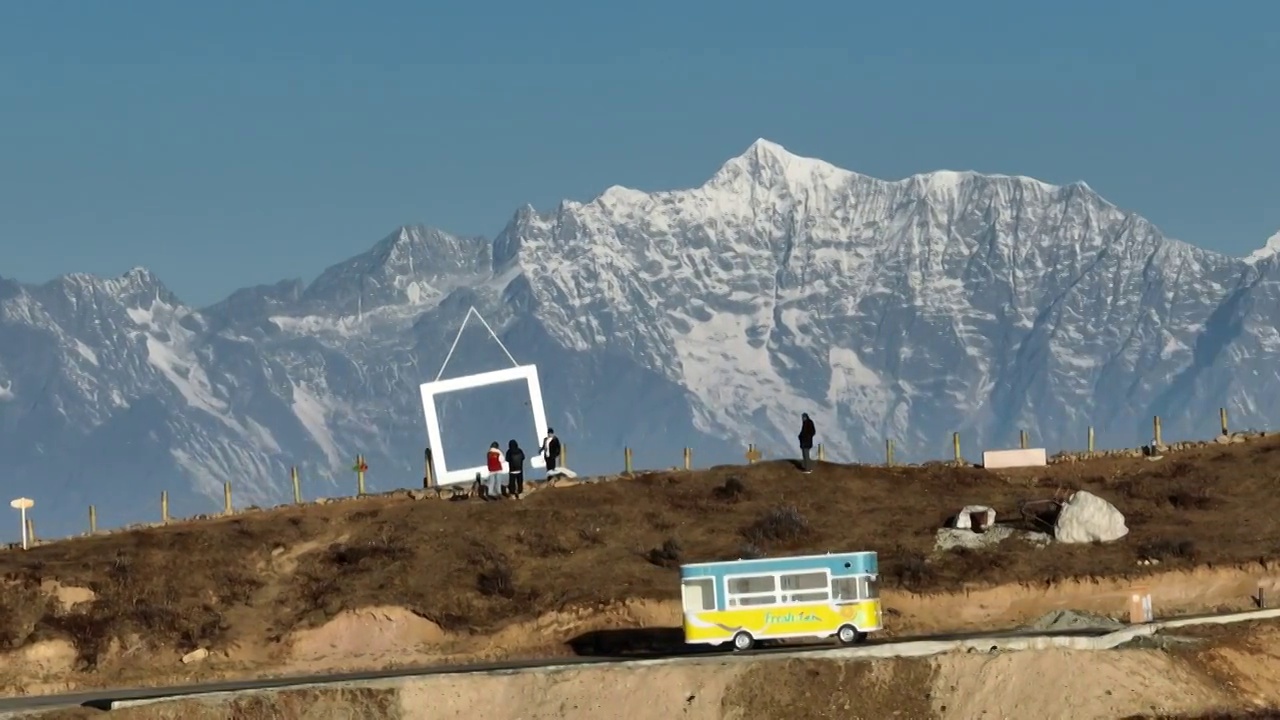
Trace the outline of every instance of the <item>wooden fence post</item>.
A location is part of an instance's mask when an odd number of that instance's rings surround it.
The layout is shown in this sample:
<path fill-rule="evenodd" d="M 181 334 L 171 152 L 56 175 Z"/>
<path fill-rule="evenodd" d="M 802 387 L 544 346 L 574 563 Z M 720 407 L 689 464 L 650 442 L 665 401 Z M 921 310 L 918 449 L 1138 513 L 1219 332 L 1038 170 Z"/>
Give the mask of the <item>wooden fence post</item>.
<path fill-rule="evenodd" d="M 161 496 L 161 508 L 162 524 L 166 525 L 170 522 L 169 507 L 167 491 L 162 491 Z"/>
<path fill-rule="evenodd" d="M 297 466 L 292 466 L 290 473 L 294 500 L 295 504 L 301 504 L 302 501 L 300 485 L 300 479 Z"/>
<path fill-rule="evenodd" d="M 560 451 L 560 455 L 558 461 L 558 467 L 568 467 L 567 458 L 567 444 L 561 441 Z"/>
<path fill-rule="evenodd" d="M 1088 426 L 1087 439 L 1087 444 L 1088 452 L 1092 455 L 1095 451 L 1095 437 L 1094 426 Z"/>
<path fill-rule="evenodd" d="M 819 444 L 817 448 L 817 461 L 825 461 L 825 452 L 823 444 Z"/>
<path fill-rule="evenodd" d="M 624 447 L 624 473 L 628 474 L 632 474 L 632 450 L 628 447 Z M 563 444 L 562 449 L 563 451 Z"/>
<path fill-rule="evenodd" d="M 33 545 L 37 539 L 34 531 L 34 523 L 32 517 L 28 516 L 26 519 L 28 542 Z"/>
<path fill-rule="evenodd" d="M 1154 446 L 1163 446 L 1161 421 L 1160 417 L 1157 415 L 1153 417 L 1153 438 Z"/>
<path fill-rule="evenodd" d="M 685 471 L 691 470 L 692 464 L 692 457 L 691 459 L 692 452 L 691 448 L 687 447 L 683 449 L 683 462 Z"/>
<path fill-rule="evenodd" d="M 431 449 L 427 447 L 424 451 L 424 489 L 430 489 L 435 488 L 436 484 L 434 476 L 434 471 L 432 463 Z"/>
<path fill-rule="evenodd" d="M 962 464 L 962 459 L 960 441 L 960 432 L 953 432 L 953 444 L 954 460 L 957 465 Z"/>
<path fill-rule="evenodd" d="M 362 497 L 366 494 L 365 489 L 365 473 L 368 468 L 362 454 L 358 454 L 356 458 L 354 469 L 357 474 L 357 496 Z"/>
<path fill-rule="evenodd" d="M 1028 434 L 1026 430 L 1020 430 L 1020 449 L 1028 449 Z"/>
<path fill-rule="evenodd" d="M 95 534 L 97 530 L 96 507 L 93 505 L 89 505 L 89 520 L 90 534 Z"/>
<path fill-rule="evenodd" d="M 891 438 L 886 439 L 886 466 L 894 466 L 894 440 Z"/>
<path fill-rule="evenodd" d="M 232 494 L 231 483 L 228 481 L 224 483 L 224 514 L 228 515 L 232 514 Z"/>
<path fill-rule="evenodd" d="M 1220 410 L 1220 419 L 1221 435 L 1229 435 L 1228 417 L 1226 408 L 1222 407 Z"/>

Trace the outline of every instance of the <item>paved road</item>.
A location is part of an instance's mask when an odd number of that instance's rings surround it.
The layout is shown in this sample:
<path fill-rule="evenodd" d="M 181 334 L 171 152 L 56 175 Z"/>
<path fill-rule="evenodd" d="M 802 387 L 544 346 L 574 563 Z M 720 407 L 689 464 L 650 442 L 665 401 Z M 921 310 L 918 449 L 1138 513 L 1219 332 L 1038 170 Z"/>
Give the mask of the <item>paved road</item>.
<path fill-rule="evenodd" d="M 674 652 L 641 652 L 624 655 L 577 656 L 520 660 L 473 664 L 438 665 L 369 671 L 292 676 L 145 688 L 121 688 L 37 696 L 23 696 L 0 699 L 0 713 L 26 712 L 79 706 L 107 710 L 112 702 L 166 698 L 198 694 L 271 689 L 302 685 L 326 684 L 450 674 L 463 674 L 526 669 L 552 666 L 618 664 L 645 660 L 681 657 L 713 657 L 731 655 L 761 655 L 826 650 L 834 648 L 829 642 L 800 645 L 787 645 L 755 649 L 744 652 L 725 651 L 707 646 L 686 647 Z M 950 641 L 981 638 L 997 639 L 1030 636 L 1099 636 L 1108 634 L 1112 630 L 1096 629 L 1076 629 L 1053 631 L 1016 629 L 1001 631 L 928 635 L 867 640 L 866 645 L 885 645 L 923 641 Z"/>

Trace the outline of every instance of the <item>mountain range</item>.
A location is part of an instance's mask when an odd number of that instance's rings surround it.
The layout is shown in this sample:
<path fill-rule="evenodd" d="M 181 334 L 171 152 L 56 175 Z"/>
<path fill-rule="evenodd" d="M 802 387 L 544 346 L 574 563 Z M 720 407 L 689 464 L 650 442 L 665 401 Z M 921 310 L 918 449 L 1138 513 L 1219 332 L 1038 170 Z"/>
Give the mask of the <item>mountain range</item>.
<path fill-rule="evenodd" d="M 215 511 L 230 480 L 236 505 L 277 503 L 291 498 L 288 467 L 298 466 L 306 497 L 354 494 L 356 454 L 366 458 L 370 491 L 421 486 L 426 432 L 417 385 L 436 378 L 469 308 L 474 307 L 499 335 L 501 346 L 474 320 L 463 332 L 442 377 L 485 372 L 516 363 L 538 365 L 549 421 L 566 444 L 568 465 L 581 473 L 617 471 L 629 446 L 637 467 L 671 467 L 688 445 L 697 465 L 741 462 L 748 442 L 768 456 L 793 456 L 802 411 L 812 415 L 829 459 L 881 461 L 889 437 L 901 462 L 947 457 L 955 430 L 968 457 L 995 446 L 1015 446 L 1020 429 L 1046 448 L 1082 447 L 1091 425 L 1101 447 L 1147 443 L 1153 414 L 1162 417 L 1165 437 L 1214 435 L 1221 406 L 1239 427 L 1270 425 L 1278 415 L 1280 233 L 1248 258 L 1229 257 L 1168 238 L 1143 217 L 1113 205 L 1083 183 L 1058 186 L 1025 177 L 939 171 L 890 182 L 851 172 L 760 139 L 697 188 L 651 193 L 613 186 L 588 203 L 565 201 L 549 212 L 521 207 L 497 238 L 465 237 L 418 225 L 400 227 L 362 254 L 334 265 L 309 284 L 298 280 L 241 289 L 209 308 L 189 308 L 151 272 L 138 267 L 115 279 L 73 273 L 37 286 L 0 280 L 0 483 L 37 501 L 33 514 L 45 534 L 83 532 L 88 504 L 96 505 L 101 527 L 158 519 L 162 489 L 176 514 Z M 439 404 L 450 466 L 480 465 L 489 441 L 537 447 L 527 392 L 513 384 L 455 393 Z"/>

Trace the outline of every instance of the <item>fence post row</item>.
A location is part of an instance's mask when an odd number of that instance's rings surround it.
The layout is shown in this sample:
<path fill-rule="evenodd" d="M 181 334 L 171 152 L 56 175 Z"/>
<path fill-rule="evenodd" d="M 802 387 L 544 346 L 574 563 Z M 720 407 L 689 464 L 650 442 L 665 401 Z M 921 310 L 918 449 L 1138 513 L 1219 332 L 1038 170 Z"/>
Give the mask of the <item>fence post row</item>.
<path fill-rule="evenodd" d="M 353 469 L 357 474 L 357 497 L 366 495 L 365 473 L 368 468 L 363 454 L 358 454 Z M 303 503 L 299 468 L 295 465 L 290 467 L 290 477 L 295 505 Z M 431 451 L 428 447 L 424 453 L 424 488 L 435 488 L 434 470 L 431 460 Z M 1152 415 L 1153 442 L 1154 446 L 1163 446 L 1162 421 L 1160 415 Z M 166 525 L 171 523 L 168 490 L 160 492 L 161 522 Z M 223 482 L 224 490 L 224 515 L 233 515 L 232 489 L 231 481 Z M 895 465 L 895 441 L 891 438 L 885 438 L 885 464 L 890 467 Z M 744 456 L 748 464 L 754 464 L 762 459 L 763 455 L 755 443 L 750 443 Z M 624 446 L 624 475 L 634 475 L 634 457 L 632 448 Z M 952 449 L 956 464 L 963 464 L 959 432 L 952 432 Z M 1230 434 L 1227 408 L 1219 407 L 1219 423 L 1221 435 L 1226 436 Z M 1096 435 L 1094 426 L 1088 425 L 1087 430 L 1087 452 L 1091 455 L 1096 454 Z M 96 534 L 98 530 L 96 506 L 91 504 L 88 508 L 89 534 Z M 682 449 L 684 470 L 693 470 L 693 448 L 686 447 Z M 1029 431 L 1022 428 L 1019 432 L 1019 447 L 1025 450 L 1029 447 Z M 816 458 L 820 461 L 826 460 L 824 443 L 816 445 Z M 34 520 L 28 516 L 27 522 L 28 537 L 34 539 Z M 561 443 L 561 465 L 567 465 L 567 446 Z"/>

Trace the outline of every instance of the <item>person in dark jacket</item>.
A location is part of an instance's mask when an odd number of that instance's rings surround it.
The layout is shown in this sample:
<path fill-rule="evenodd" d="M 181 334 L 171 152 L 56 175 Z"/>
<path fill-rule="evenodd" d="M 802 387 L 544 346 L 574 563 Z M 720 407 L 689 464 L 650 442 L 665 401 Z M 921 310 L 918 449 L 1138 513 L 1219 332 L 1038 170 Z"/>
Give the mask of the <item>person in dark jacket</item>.
<path fill-rule="evenodd" d="M 546 472 L 548 477 L 556 473 L 561 453 L 561 444 L 559 440 L 556 436 L 553 429 L 548 428 L 546 437 L 544 438 L 540 449 L 545 461 Z"/>
<path fill-rule="evenodd" d="M 807 413 L 802 413 L 802 426 L 798 438 L 802 456 L 802 472 L 807 473 L 811 473 L 810 460 L 810 454 L 813 447 L 813 443 L 816 433 L 816 429 L 812 420 Z"/>
<path fill-rule="evenodd" d="M 523 493 L 523 464 L 526 458 L 524 453 L 515 439 L 511 439 L 505 457 L 508 468 L 508 497 L 519 498 Z"/>

